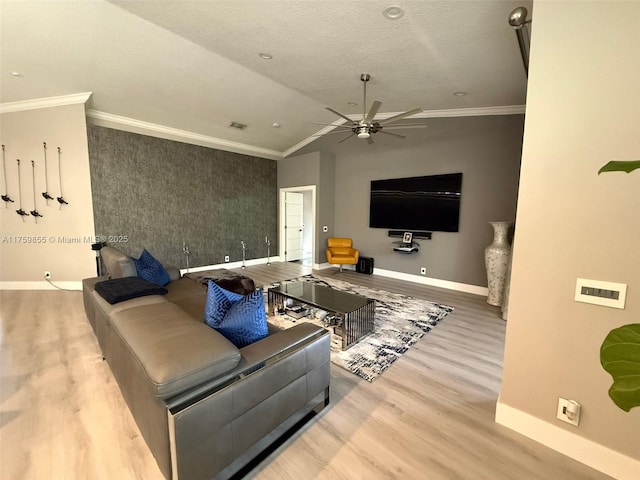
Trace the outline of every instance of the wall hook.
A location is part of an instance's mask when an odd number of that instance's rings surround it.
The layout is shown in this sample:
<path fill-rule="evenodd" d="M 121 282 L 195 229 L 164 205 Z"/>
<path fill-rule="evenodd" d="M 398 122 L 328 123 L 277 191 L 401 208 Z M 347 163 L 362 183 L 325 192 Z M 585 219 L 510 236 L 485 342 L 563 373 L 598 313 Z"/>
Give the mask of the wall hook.
<path fill-rule="evenodd" d="M 63 198 L 62 189 L 61 167 L 61 148 L 57 146 L 58 156 L 58 162 L 59 176 L 60 196 L 56 198 L 58 202 L 60 205 L 60 210 L 62 207 L 62 205 L 68 205 L 68 202 Z"/>
<path fill-rule="evenodd" d="M 29 216 L 29 213 L 23 210 L 22 205 L 21 181 L 20 163 L 20 159 L 17 159 L 18 173 L 19 198 L 19 209 L 15 212 L 22 217 L 23 222 L 24 222 L 24 218 L 25 216 Z"/>
<path fill-rule="evenodd" d="M 5 146 L 6 145 L 2 144 L 2 157 L 4 185 L 4 189 L 5 193 L 1 196 L 2 199 L 5 203 L 5 207 L 8 208 L 8 203 L 15 203 L 13 202 L 15 201 L 8 196 L 7 185 L 6 167 L 5 158 Z"/>
<path fill-rule="evenodd" d="M 34 208 L 30 213 L 34 218 L 35 216 L 35 221 L 37 224 L 37 218 L 43 216 L 37 211 L 36 202 L 36 198 L 35 177 L 35 163 L 32 159 L 31 163 L 32 165 L 32 171 L 33 193 L 33 198 Z"/>
<path fill-rule="evenodd" d="M 45 192 L 42 192 L 42 196 L 45 198 L 47 206 L 49 200 L 53 200 L 53 198 L 48 192 L 48 176 L 47 149 L 46 142 L 43 142 L 44 157 L 45 173 Z"/>

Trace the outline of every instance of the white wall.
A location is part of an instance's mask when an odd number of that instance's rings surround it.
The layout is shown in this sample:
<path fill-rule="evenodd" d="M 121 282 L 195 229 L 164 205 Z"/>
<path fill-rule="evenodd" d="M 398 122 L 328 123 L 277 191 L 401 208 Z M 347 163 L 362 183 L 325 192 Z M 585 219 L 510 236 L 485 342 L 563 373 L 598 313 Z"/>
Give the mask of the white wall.
<path fill-rule="evenodd" d="M 54 282 L 63 287 L 79 288 L 79 280 L 95 275 L 95 255 L 90 247 L 94 233 L 93 212 L 87 142 L 85 111 L 83 104 L 78 104 L 7 113 L 0 115 L 1 141 L 5 148 L 8 194 L 16 203 L 0 206 L 1 231 L 0 256 L 0 288 L 54 288 L 44 281 L 44 270 L 50 271 Z M 22 218 L 14 211 L 19 208 L 17 161 L 18 157 L 21 161 L 22 207 L 27 212 L 34 209 L 31 159 L 35 161 L 36 183 L 36 208 L 44 216 L 35 222 L 35 217 L 29 216 Z M 57 147 L 61 147 L 62 189 L 63 197 L 70 203 L 60 208 L 57 200 L 49 201 L 48 207 L 41 194 L 45 189 L 43 142 L 47 142 L 48 190 L 52 197 L 60 196 Z M 4 188 L 4 178 L 0 184 Z"/>
<path fill-rule="evenodd" d="M 562 2 L 538 1 L 534 4 L 530 71 L 520 187 L 502 389 L 496 420 L 618 478 L 637 478 L 640 471 L 640 407 L 625 413 L 609 399 L 607 392 L 612 380 L 599 363 L 599 348 L 610 329 L 629 323 L 640 323 L 640 172 L 597 174 L 598 169 L 608 161 L 640 159 L 640 55 L 638 50 L 637 27 L 640 21 L 640 2 Z M 574 302 L 576 277 L 629 284 L 625 310 Z M 582 419 L 578 428 L 556 420 L 557 403 L 560 396 L 578 401 L 582 406 Z"/>

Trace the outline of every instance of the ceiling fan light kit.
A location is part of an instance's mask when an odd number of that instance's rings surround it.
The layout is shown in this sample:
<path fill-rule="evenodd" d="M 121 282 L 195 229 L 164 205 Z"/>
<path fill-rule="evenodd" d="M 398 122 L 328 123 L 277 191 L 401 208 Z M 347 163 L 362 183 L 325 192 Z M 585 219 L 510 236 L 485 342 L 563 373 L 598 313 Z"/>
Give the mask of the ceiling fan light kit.
<path fill-rule="evenodd" d="M 366 127 L 360 127 L 357 136 L 359 138 L 363 138 L 365 139 L 370 137 L 370 133 L 367 131 Z"/>
<path fill-rule="evenodd" d="M 407 111 L 379 121 L 374 119 L 383 103 L 379 101 L 374 101 L 367 112 L 367 106 L 366 87 L 371 78 L 370 74 L 364 73 L 359 77 L 363 84 L 363 115 L 361 120 L 355 121 L 350 118 L 346 115 L 327 106 L 326 109 L 346 120 L 348 123 L 339 127 L 350 129 L 351 134 L 338 142 L 340 143 L 354 136 L 361 139 L 367 139 L 368 143 L 373 143 L 371 135 L 378 132 L 404 139 L 404 136 L 389 132 L 383 131 L 384 126 L 402 119 L 424 111 L 420 108 Z M 414 125 L 396 125 L 392 128 L 404 128 L 411 127 Z"/>

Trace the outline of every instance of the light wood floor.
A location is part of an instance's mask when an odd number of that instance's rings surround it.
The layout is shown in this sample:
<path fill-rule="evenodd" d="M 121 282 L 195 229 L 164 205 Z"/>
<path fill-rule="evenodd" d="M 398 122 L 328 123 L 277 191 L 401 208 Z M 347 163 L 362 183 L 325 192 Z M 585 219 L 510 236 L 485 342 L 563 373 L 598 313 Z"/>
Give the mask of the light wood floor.
<path fill-rule="evenodd" d="M 482 297 L 380 277 L 330 269 L 314 273 L 454 306 L 455 310 L 372 384 L 332 364 L 331 403 L 322 413 L 249 475 L 258 480 L 308 479 L 521 479 L 525 480 L 598 479 L 610 478 L 494 423 L 495 406 L 500 386 L 505 325 L 496 307 L 489 306 Z M 122 398 L 84 314 L 81 292 L 53 291 L 1 291 L 0 362 L 0 479 L 163 479 Z M 259 285 L 311 272 L 309 268 L 294 264 L 279 263 L 249 267 L 246 271 Z M 524 381 L 523 388 L 535 388 Z"/>

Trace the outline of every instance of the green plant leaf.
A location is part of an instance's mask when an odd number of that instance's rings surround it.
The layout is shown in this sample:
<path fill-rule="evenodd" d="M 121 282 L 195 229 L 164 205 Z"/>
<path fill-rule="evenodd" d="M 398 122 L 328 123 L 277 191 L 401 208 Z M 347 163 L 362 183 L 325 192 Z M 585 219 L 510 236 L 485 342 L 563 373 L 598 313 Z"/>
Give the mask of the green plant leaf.
<path fill-rule="evenodd" d="M 609 395 L 616 405 L 628 413 L 633 407 L 640 406 L 640 324 L 628 324 L 610 331 L 603 343 L 600 350 L 600 360 L 603 367 L 612 377 L 614 381 L 609 390 Z"/>
<path fill-rule="evenodd" d="M 623 171 L 629 173 L 635 170 L 640 168 L 640 160 L 633 160 L 631 161 L 610 161 L 599 170 L 598 174 L 605 172 L 619 171 Z"/>

